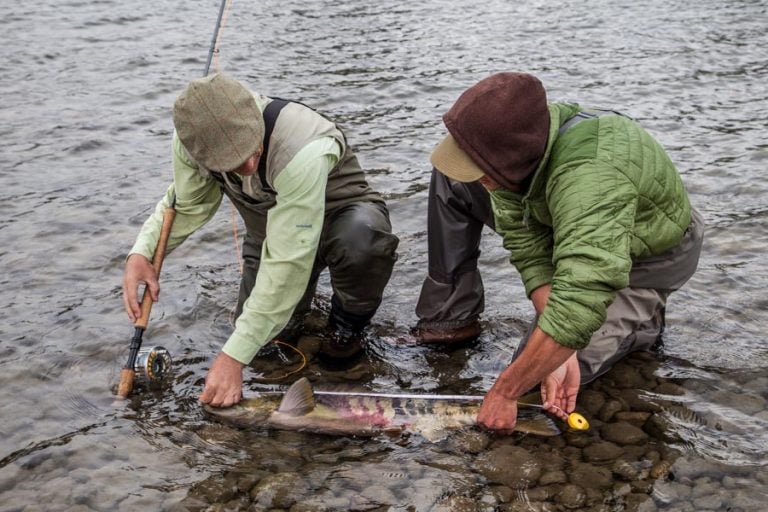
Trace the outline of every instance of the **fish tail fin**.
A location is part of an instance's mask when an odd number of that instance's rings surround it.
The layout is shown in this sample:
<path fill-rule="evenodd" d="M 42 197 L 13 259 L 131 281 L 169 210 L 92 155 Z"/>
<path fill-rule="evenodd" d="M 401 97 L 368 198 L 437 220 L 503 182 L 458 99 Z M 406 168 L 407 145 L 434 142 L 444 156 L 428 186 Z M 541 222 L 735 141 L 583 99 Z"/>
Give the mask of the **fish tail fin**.
<path fill-rule="evenodd" d="M 315 401 L 314 392 L 311 383 L 306 377 L 302 377 L 291 385 L 285 394 L 278 408 L 278 412 L 294 416 L 299 416 L 307 414 L 315 408 Z"/>

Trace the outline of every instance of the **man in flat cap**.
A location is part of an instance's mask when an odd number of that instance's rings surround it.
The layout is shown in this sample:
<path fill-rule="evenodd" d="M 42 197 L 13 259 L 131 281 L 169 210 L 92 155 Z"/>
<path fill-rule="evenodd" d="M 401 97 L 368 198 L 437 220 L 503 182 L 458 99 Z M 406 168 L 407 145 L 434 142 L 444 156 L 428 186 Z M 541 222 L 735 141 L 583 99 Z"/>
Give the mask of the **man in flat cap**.
<path fill-rule="evenodd" d="M 320 272 L 329 268 L 333 290 L 329 319 L 330 334 L 324 338 L 321 351 L 331 358 L 347 358 L 359 352 L 364 340 L 363 331 L 378 308 L 396 258 L 397 237 L 392 234 L 388 211 L 382 197 L 368 186 L 364 173 L 339 126 L 303 104 L 258 95 L 230 76 L 215 74 L 190 82 L 173 106 L 174 135 L 172 140 L 174 180 L 141 231 L 129 255 L 124 274 L 124 305 L 132 322 L 140 316 L 137 290 L 140 283 L 146 283 L 155 301 L 160 288 L 151 261 L 156 247 L 165 208 L 175 203 L 176 217 L 168 242 L 169 252 L 212 218 L 225 193 L 238 210 L 246 226 L 243 250 L 244 269 L 239 292 L 235 329 L 210 367 L 200 400 L 213 406 L 229 406 L 242 399 L 242 368 L 272 339 L 295 339 L 308 312 Z"/>
<path fill-rule="evenodd" d="M 579 387 L 607 371 L 618 360 L 633 351 L 653 349 L 661 338 L 667 296 L 685 283 L 696 270 L 703 238 L 702 217 L 692 208 L 677 169 L 659 143 L 634 121 L 613 111 L 593 110 L 574 104 L 548 103 L 542 83 L 530 74 L 506 72 L 487 77 L 463 93 L 443 118 L 449 133 L 432 154 L 433 171 L 429 203 L 429 270 L 417 307 L 416 339 L 424 343 L 467 340 L 480 334 L 479 316 L 483 309 L 483 288 L 477 266 L 481 230 L 485 224 L 500 234 L 536 311 L 536 320 L 484 400 L 477 421 L 490 429 L 511 429 L 516 423 L 517 399 L 540 384 L 547 410 L 565 419 L 574 408 Z"/>

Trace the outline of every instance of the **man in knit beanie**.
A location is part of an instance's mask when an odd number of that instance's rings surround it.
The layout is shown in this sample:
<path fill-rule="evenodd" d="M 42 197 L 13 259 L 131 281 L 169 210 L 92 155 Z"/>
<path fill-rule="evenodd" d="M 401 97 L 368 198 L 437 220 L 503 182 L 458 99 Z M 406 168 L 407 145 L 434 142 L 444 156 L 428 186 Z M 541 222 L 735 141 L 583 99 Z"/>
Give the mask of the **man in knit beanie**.
<path fill-rule="evenodd" d="M 433 170 L 428 210 L 429 273 L 423 285 L 416 311 L 420 319 L 413 333 L 422 343 L 453 342 L 476 338 L 480 331 L 479 317 L 483 310 L 483 286 L 477 266 L 481 230 L 487 225 L 501 235 L 536 313 L 536 320 L 484 400 L 477 420 L 490 429 L 512 429 L 516 422 L 518 398 L 540 384 L 545 409 L 565 419 L 574 408 L 580 385 L 596 378 L 630 352 L 655 348 L 660 341 L 668 295 L 686 282 L 696 269 L 703 239 L 702 217 L 692 208 L 678 172 L 661 145 L 637 123 L 617 112 L 589 109 L 574 104 L 548 103 L 541 81 L 526 73 L 504 72 L 487 77 L 463 93 L 443 118 L 448 133 L 432 153 Z"/>
<path fill-rule="evenodd" d="M 173 205 L 177 211 L 167 248 L 171 251 L 212 218 L 225 194 L 237 209 L 246 226 L 242 252 L 244 267 L 240 288 L 235 328 L 210 367 L 200 399 L 203 403 L 225 407 L 240 401 L 242 394 L 242 370 L 269 340 L 296 341 L 311 303 L 320 271 L 329 268 L 333 290 L 327 332 L 322 338 L 321 352 L 330 359 L 348 358 L 359 353 L 365 340 L 364 330 L 380 304 L 396 258 L 397 237 L 392 234 L 387 207 L 380 195 L 370 188 L 362 170 L 341 129 L 335 123 L 300 103 L 270 98 L 254 93 L 237 80 L 220 73 L 192 81 L 176 100 L 173 109 L 174 134 L 172 143 L 174 180 L 141 231 L 127 259 L 123 287 L 125 308 L 132 322 L 140 316 L 137 288 L 144 282 L 155 301 L 159 291 L 157 276 L 150 262 L 157 246 L 164 210 Z"/>

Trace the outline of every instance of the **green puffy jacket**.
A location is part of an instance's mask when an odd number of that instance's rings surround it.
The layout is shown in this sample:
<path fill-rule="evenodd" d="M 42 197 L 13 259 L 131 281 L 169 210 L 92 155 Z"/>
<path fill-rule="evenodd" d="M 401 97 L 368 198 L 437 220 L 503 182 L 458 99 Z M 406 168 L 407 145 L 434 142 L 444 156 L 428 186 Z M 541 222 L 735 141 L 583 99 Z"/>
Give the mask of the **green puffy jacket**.
<path fill-rule="evenodd" d="M 553 285 L 547 305 L 537 325 L 560 344 L 575 349 L 585 348 L 593 334 L 605 321 L 607 307 L 611 304 L 617 291 L 628 286 L 632 261 L 663 253 L 680 242 L 691 220 L 691 207 L 682 181 L 674 165 L 658 142 L 635 122 L 623 116 L 611 115 L 581 121 L 559 135 L 559 127 L 583 108 L 570 104 L 549 104 L 551 122 L 546 152 L 525 195 L 498 188 L 491 196 L 497 231 L 503 236 L 504 245 L 511 253 L 510 260 L 518 269 L 529 297 L 532 291 L 545 284 Z"/>

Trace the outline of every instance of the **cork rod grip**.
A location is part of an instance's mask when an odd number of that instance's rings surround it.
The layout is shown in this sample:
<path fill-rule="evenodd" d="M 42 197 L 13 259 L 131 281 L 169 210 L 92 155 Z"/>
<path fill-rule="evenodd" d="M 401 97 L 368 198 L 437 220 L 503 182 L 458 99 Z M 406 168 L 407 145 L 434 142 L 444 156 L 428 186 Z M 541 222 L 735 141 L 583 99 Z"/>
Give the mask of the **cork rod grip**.
<path fill-rule="evenodd" d="M 176 213 L 175 209 L 168 207 L 164 212 L 162 228 L 157 247 L 152 262 L 158 280 L 166 253 L 168 240 Z M 133 325 L 143 329 L 147 327 L 153 302 L 148 288 L 145 288 L 141 303 L 141 315 L 138 320 Z"/>

